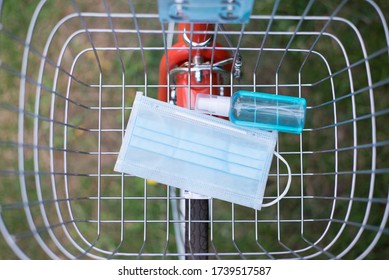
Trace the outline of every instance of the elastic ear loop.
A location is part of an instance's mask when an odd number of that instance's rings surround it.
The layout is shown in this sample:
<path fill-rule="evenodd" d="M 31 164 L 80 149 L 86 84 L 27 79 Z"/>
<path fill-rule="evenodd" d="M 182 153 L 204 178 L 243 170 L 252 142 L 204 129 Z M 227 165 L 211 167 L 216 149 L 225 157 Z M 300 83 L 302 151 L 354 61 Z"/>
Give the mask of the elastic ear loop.
<path fill-rule="evenodd" d="M 279 153 L 274 151 L 274 155 L 280 159 L 286 166 L 288 173 L 288 180 L 285 188 L 282 194 L 279 196 L 274 200 L 268 203 L 263 204 L 262 207 L 268 207 L 273 205 L 277 203 L 286 195 L 289 190 L 291 183 L 291 171 L 290 167 L 288 163 Z"/>

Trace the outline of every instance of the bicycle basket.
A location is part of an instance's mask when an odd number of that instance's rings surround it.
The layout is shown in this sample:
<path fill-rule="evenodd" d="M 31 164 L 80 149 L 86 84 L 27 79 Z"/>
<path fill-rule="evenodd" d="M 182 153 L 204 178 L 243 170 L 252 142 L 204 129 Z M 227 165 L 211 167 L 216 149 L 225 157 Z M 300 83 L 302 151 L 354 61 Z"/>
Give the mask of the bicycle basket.
<path fill-rule="evenodd" d="M 1 19 L 0 30 L 1 146 L 0 181 L 0 258 L 103 259 L 107 258 L 172 259 L 197 255 L 183 249 L 182 225 L 189 221 L 182 213 L 184 197 L 172 187 L 112 171 L 114 166 L 136 91 L 156 98 L 158 90 L 158 72 L 159 62 L 179 33 L 173 24 L 160 23 L 156 1 L 62 1 L 29 1 L 28 5 L 19 1 L 0 1 Z M 280 134 L 276 149 L 288 162 L 292 171 L 292 182 L 289 193 L 274 206 L 258 211 L 214 199 L 209 202 L 209 217 L 205 220 L 191 220 L 191 224 L 206 223 L 209 244 L 206 256 L 211 259 L 268 259 L 387 258 L 389 241 L 388 215 L 389 157 L 389 97 L 389 37 L 387 20 L 389 9 L 388 1 L 255 1 L 249 23 L 216 25 L 212 37 L 223 48 L 234 54 L 238 51 L 242 58 L 242 76 L 240 80 L 230 77 L 229 86 L 232 93 L 240 89 L 303 97 L 307 100 L 307 115 L 305 129 L 301 135 Z M 267 185 L 264 201 L 270 201 L 283 191 L 287 177 L 284 165 L 274 157 Z"/>

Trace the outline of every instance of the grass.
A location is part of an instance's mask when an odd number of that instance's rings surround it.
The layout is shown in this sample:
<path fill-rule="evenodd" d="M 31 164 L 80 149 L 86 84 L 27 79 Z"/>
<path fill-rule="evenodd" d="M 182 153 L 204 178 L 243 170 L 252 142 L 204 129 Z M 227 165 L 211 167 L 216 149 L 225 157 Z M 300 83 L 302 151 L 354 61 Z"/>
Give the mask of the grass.
<path fill-rule="evenodd" d="M 256 72 L 256 90 L 274 92 L 278 81 L 280 94 L 305 97 L 308 104 L 306 130 L 301 136 L 280 134 L 278 148 L 285 155 L 295 175 L 289 195 L 278 206 L 257 212 L 253 210 L 219 201 L 213 201 L 213 242 L 217 252 L 261 252 L 258 242 L 267 252 L 281 252 L 275 258 L 297 257 L 290 251 L 300 249 L 300 256 L 318 253 L 317 258 L 327 258 L 341 253 L 357 237 L 360 224 L 364 222 L 371 180 L 371 165 L 377 163 L 373 197 L 377 199 L 365 223 L 372 226 L 364 231 L 353 249 L 343 257 L 350 259 L 358 257 L 373 239 L 384 214 L 389 182 L 386 159 L 389 155 L 387 116 L 385 111 L 389 106 L 389 100 L 386 96 L 387 84 L 374 88 L 373 96 L 376 112 L 383 112 L 376 116 L 377 148 L 377 161 L 372 159 L 372 136 L 371 107 L 365 63 L 357 63 L 364 57 L 355 32 L 345 23 L 334 21 L 325 31 L 338 37 L 352 65 L 352 84 L 348 72 L 336 73 L 347 67 L 343 51 L 335 37 L 322 36 L 313 48 L 319 55 L 310 55 L 301 71 L 302 87 L 299 93 L 299 69 L 306 57 L 304 52 L 292 50 L 305 50 L 315 42 L 316 36 L 308 33 L 296 36 L 290 46 L 291 51 L 284 56 L 281 50 L 287 47 L 292 35 L 276 33 L 282 31 L 294 32 L 299 22 L 292 19 L 277 19 L 270 28 L 274 35 L 267 36 L 260 62 L 255 63 L 264 35 L 248 32 L 242 39 L 240 47 L 244 62 L 244 76 L 240 82 L 234 81 L 234 91 L 241 88 L 252 90 Z M 117 44 L 128 48 L 121 51 L 98 49 L 99 64 L 92 50 L 82 51 L 91 46 L 85 33 L 75 36 L 64 53 L 53 100 L 55 66 L 59 53 L 67 38 L 85 24 L 90 28 L 111 28 L 106 18 L 84 17 L 84 23 L 76 17 L 69 20 L 58 29 L 49 48 L 43 75 L 39 103 L 38 142 L 41 147 L 35 155 L 33 146 L 24 148 L 25 180 L 31 214 L 46 245 L 63 259 L 68 257 L 55 242 L 60 244 L 76 257 L 85 258 L 84 251 L 104 257 L 118 248 L 119 258 L 136 258 L 139 252 L 148 253 L 150 259 L 156 253 L 176 251 L 172 222 L 167 224 L 168 194 L 164 186 L 128 176 L 121 178 L 112 171 L 121 142 L 122 128 L 127 121 L 135 92 L 140 89 L 155 98 L 157 93 L 159 60 L 164 52 L 153 49 L 139 50 L 138 33 L 116 33 Z M 0 164 L 0 204 L 3 208 L 2 216 L 11 234 L 16 237 L 21 248 L 32 258 L 48 258 L 31 234 L 21 202 L 17 155 L 19 90 L 19 76 L 23 47 L 14 36 L 24 40 L 37 1 L 6 1 L 3 5 L 1 22 L 8 32 L 2 30 L 0 34 L 0 58 L 2 62 L 0 79 L 1 119 L 0 147 L 3 160 Z M 368 4 L 360 5 L 350 2 L 337 14 L 355 23 L 366 45 L 367 53 L 371 54 L 385 47 L 381 24 L 373 9 Z M 59 9 L 64 2 L 48 1 L 40 14 L 31 44 L 39 51 L 43 50 L 46 38 L 59 19 L 76 11 L 72 5 Z M 138 18 L 142 45 L 146 47 L 163 47 L 163 37 L 157 33 L 151 35 L 146 32 L 162 29 L 157 18 Z M 373 85 L 389 77 L 388 57 L 384 53 L 369 61 Z M 309 1 L 281 1 L 276 15 L 302 15 Z M 116 46 L 112 32 L 91 32 L 91 37 L 97 48 Z M 37 83 L 29 82 L 26 88 L 25 110 L 31 113 L 35 110 Z M 385 232 L 368 259 L 387 259 L 388 236 Z M 337 5 L 337 0 L 313 5 L 308 15 L 322 16 L 331 13 Z M 31 51 L 27 75 L 32 81 L 37 79 L 41 56 Z M 34 116 L 24 114 L 24 142 L 33 145 Z M 273 160 L 266 195 L 275 195 L 277 183 L 277 161 Z M 300 26 L 302 31 L 321 31 L 326 21 L 308 19 Z M 256 1 L 253 14 L 271 14 L 274 1 Z M 77 4 L 80 11 L 106 12 L 103 3 L 92 5 L 93 1 L 83 1 Z M 131 12 L 127 1 L 108 1 L 111 13 Z M 113 23 L 116 29 L 135 29 L 134 18 L 114 18 Z M 149 2 L 134 1 L 136 13 L 156 13 L 158 9 Z M 266 30 L 269 20 L 252 19 L 245 31 Z M 11 259 L 16 257 L 0 238 L 0 259 Z M 99 123 L 99 66 L 101 70 L 103 87 L 101 94 L 102 117 Z M 328 246 L 335 238 L 336 242 L 325 253 L 309 247 L 309 241 L 321 248 Z M 40 206 L 46 211 L 51 230 L 46 229 Z M 74 61 L 75 65 L 68 96 L 68 74 Z M 49 149 L 51 123 L 54 136 L 52 155 Z M 338 237 L 343 221 L 348 216 L 350 222 Z M 38 203 L 37 188 L 40 184 L 43 204 Z M 355 160 L 353 147 L 355 138 L 359 146 Z M 380 4 L 384 12 L 389 10 L 388 4 L 384 0 Z M 234 46 L 239 40 L 239 35 L 230 35 Z M 226 26 L 227 30 L 240 30 L 240 26 Z M 38 166 L 40 171 L 39 177 L 32 173 Z M 280 165 L 279 174 L 285 174 L 285 167 Z M 352 86 L 358 94 L 349 96 Z M 96 132 L 99 124 L 104 131 L 100 134 Z M 329 71 L 335 74 L 332 80 L 328 79 Z M 356 199 L 349 208 L 352 193 Z M 68 152 L 64 153 L 65 135 Z M 217 40 L 226 44 L 221 34 Z M 100 139 L 102 156 L 98 157 Z M 280 178 L 281 190 L 286 180 Z M 122 228 L 120 222 L 123 218 L 126 222 Z M 280 65 L 277 82 L 275 74 Z M 360 117 L 355 124 L 350 120 Z M 300 148 L 306 152 L 300 157 Z M 355 162 L 357 173 L 352 172 Z M 122 92 L 122 82 L 127 86 Z M 68 105 L 67 118 L 64 109 Z M 55 123 L 47 121 L 53 117 Z M 238 258 L 234 255 L 224 258 Z M 52 177 L 51 168 L 56 172 Z M 99 171 L 103 176 L 98 180 Z M 336 121 L 338 126 L 330 126 Z"/>

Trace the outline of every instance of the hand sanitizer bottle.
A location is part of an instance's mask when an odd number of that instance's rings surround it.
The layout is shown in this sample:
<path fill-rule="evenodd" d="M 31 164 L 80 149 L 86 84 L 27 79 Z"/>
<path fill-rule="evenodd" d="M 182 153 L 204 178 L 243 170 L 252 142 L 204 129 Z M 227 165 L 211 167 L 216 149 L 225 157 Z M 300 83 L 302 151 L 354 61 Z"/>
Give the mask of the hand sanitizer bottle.
<path fill-rule="evenodd" d="M 306 108 L 306 100 L 302 98 L 264 93 L 240 90 L 231 97 L 203 94 L 198 94 L 196 98 L 196 105 L 195 110 L 203 113 L 221 116 L 229 117 L 230 121 L 237 125 L 262 129 L 267 130 L 276 130 L 281 132 L 285 132 L 297 134 L 301 133 L 304 127 Z"/>

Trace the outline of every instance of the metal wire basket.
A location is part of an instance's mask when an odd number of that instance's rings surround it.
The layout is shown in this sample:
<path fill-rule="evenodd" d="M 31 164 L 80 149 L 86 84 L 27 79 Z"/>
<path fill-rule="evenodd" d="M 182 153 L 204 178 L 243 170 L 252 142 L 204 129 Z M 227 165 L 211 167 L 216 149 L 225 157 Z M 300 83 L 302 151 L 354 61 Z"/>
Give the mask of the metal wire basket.
<path fill-rule="evenodd" d="M 242 58 L 242 79 L 230 81 L 231 93 L 241 89 L 304 97 L 308 104 L 305 130 L 301 135 L 280 134 L 277 150 L 291 164 L 292 184 L 288 195 L 272 207 L 258 211 L 214 199 L 209 202 L 209 218 L 204 221 L 189 221 L 182 213 L 184 197 L 172 187 L 128 175 L 115 173 L 113 169 L 136 91 L 142 91 L 150 97 L 157 97 L 159 61 L 170 45 L 167 41 L 179 34 L 174 26 L 160 23 L 156 1 L 70 1 L 47 1 L 0 1 L 0 88 L 1 146 L 0 181 L 0 258 L 103 259 L 107 258 L 160 259 L 174 259 L 195 255 L 184 250 L 182 224 L 199 222 L 207 223 L 209 247 L 206 256 L 211 259 L 267 259 L 388 258 L 389 228 L 387 223 L 389 212 L 388 190 L 389 184 L 389 97 L 389 36 L 387 20 L 389 9 L 387 1 L 255 1 L 249 23 L 218 26 L 213 34 L 226 50 L 238 51 Z M 274 199 L 281 191 L 287 176 L 283 166 L 274 158 L 267 186 L 265 200 Z"/>

